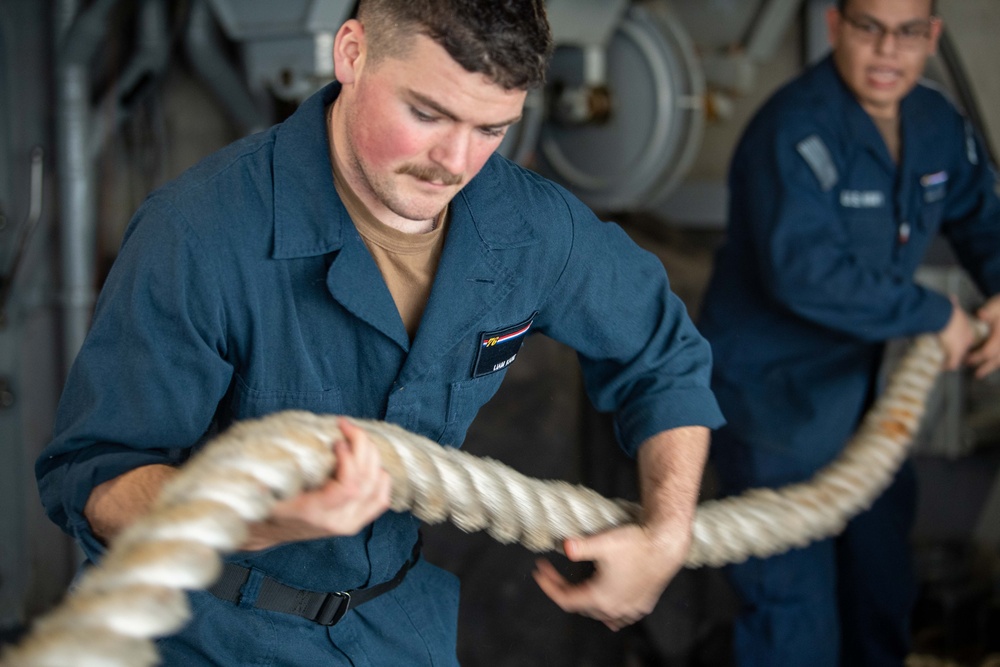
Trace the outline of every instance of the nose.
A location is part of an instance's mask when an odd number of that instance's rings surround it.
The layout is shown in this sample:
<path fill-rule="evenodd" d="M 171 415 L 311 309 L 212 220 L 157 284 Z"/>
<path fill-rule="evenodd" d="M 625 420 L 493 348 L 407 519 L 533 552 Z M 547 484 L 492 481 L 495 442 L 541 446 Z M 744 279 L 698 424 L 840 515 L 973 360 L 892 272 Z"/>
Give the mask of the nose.
<path fill-rule="evenodd" d="M 459 127 L 454 127 L 445 132 L 429 153 L 430 159 L 453 175 L 459 175 L 465 172 L 468 162 L 470 137 L 468 132 Z"/>
<path fill-rule="evenodd" d="M 876 43 L 876 49 L 878 53 L 887 55 L 895 52 L 898 47 L 898 37 L 896 32 L 889 30 L 885 30 L 880 36 Z"/>

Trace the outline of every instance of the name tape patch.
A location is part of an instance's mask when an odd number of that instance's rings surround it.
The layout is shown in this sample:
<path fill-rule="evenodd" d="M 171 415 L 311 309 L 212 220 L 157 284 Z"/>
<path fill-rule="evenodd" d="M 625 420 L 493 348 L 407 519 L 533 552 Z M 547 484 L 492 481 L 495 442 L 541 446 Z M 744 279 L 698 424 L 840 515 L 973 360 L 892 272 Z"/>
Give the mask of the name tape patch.
<path fill-rule="evenodd" d="M 885 195 L 880 191 L 844 190 L 840 192 L 840 203 L 842 207 L 849 208 L 879 208 L 883 206 L 885 202 Z"/>
<path fill-rule="evenodd" d="M 473 377 L 479 377 L 503 370 L 514 361 L 523 343 L 537 313 L 536 311 L 528 320 L 496 331 L 481 332 L 473 369 Z"/>

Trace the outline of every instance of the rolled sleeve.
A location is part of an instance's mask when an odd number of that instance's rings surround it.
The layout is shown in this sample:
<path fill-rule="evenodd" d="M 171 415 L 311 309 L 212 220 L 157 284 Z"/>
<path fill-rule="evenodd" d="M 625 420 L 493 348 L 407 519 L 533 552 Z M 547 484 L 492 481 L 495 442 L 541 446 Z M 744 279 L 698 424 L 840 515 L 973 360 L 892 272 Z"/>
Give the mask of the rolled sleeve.
<path fill-rule="evenodd" d="M 719 427 L 725 422 L 709 386 L 711 370 L 711 349 L 692 323 L 682 301 L 671 291 L 665 269 L 658 258 L 637 246 L 618 225 L 598 221 L 582 203 L 566 194 L 571 215 L 573 240 L 567 262 L 545 312 L 542 329 L 550 336 L 574 348 L 579 355 L 587 394 L 597 410 L 615 413 L 615 425 L 620 444 L 627 453 L 634 456 L 640 444 L 655 433 L 684 426 Z"/>
<path fill-rule="evenodd" d="M 47 474 L 41 477 L 40 492 L 52 518 L 77 540 L 88 559 L 94 562 L 104 551 L 104 546 L 93 533 L 83 511 L 92 489 L 96 486 L 138 467 L 156 464 L 176 464 L 176 460 L 167 453 L 147 450 L 137 451 L 117 445 L 101 443 L 91 445 L 72 456 L 65 457 Z"/>
<path fill-rule="evenodd" d="M 93 487 L 138 467 L 154 464 L 178 465 L 186 458 L 186 451 L 206 435 L 219 402 L 231 382 L 232 368 L 225 360 L 221 301 L 216 286 L 220 279 L 212 262 L 171 206 L 147 200 L 128 230 L 122 250 L 104 286 L 89 333 L 70 372 L 57 413 L 53 439 L 35 464 L 42 504 L 54 522 L 79 539 L 91 558 L 100 549 L 82 513 Z"/>

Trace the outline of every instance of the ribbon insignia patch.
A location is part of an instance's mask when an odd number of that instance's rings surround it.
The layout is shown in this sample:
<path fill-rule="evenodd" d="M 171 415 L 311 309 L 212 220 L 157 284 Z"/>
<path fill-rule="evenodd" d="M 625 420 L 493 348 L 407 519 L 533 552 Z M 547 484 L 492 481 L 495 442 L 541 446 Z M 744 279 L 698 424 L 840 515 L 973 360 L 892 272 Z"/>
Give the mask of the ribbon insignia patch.
<path fill-rule="evenodd" d="M 508 366 L 514 361 L 533 322 L 536 312 L 527 320 L 518 324 L 499 330 L 480 333 L 479 344 L 473 369 L 473 377 L 479 377 L 500 371 Z"/>

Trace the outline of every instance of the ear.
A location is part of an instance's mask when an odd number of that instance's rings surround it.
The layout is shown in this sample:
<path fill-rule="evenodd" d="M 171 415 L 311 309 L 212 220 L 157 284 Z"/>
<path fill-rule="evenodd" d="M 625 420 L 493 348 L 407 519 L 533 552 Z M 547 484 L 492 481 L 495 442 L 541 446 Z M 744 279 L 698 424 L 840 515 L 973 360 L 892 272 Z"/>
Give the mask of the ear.
<path fill-rule="evenodd" d="M 334 41 L 333 54 L 336 79 L 342 84 L 347 85 L 354 83 L 359 75 L 365 61 L 366 45 L 364 26 L 355 19 L 350 19 L 343 24 L 338 31 Z"/>
<path fill-rule="evenodd" d="M 933 55 L 937 53 L 939 41 L 944 28 L 942 19 L 933 15 L 930 24 L 929 55 Z"/>
<path fill-rule="evenodd" d="M 836 6 L 832 5 L 826 9 L 825 15 L 828 31 L 828 39 L 831 46 L 835 46 L 839 40 L 842 25 L 840 12 Z"/>

